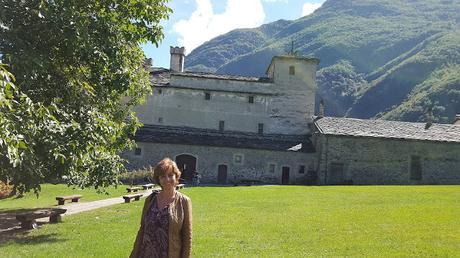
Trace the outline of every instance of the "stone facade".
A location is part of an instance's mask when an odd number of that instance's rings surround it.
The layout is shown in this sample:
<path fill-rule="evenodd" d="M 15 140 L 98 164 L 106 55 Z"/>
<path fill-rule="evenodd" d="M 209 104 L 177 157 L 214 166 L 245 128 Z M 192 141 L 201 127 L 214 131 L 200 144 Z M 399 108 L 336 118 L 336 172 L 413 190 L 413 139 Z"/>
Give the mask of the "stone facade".
<path fill-rule="evenodd" d="M 314 112 L 314 101 L 316 86 L 315 74 L 317 65 L 319 61 L 314 59 L 280 56 L 274 57 L 267 72 L 270 77 L 264 78 L 257 78 L 219 75 L 185 72 L 177 73 L 164 70 L 169 76 L 167 83 L 155 84 L 155 78 L 153 82 L 155 89 L 144 105 L 137 107 L 136 111 L 142 123 L 149 125 L 184 126 L 195 128 L 210 129 L 220 129 L 223 123 L 224 130 L 247 132 L 259 132 L 260 128 L 267 134 L 286 134 L 300 135 L 310 133 L 308 125 Z"/>
<path fill-rule="evenodd" d="M 431 129 L 427 127 L 422 123 L 411 123 L 388 121 L 377 121 L 341 118 L 323 118 L 326 122 L 320 123 L 321 118 L 315 123 L 317 132 L 313 137 L 313 142 L 316 148 L 316 159 L 318 178 L 318 184 L 409 184 L 460 184 L 460 126 L 433 124 Z M 394 129 L 400 125 L 399 131 Z"/>
<path fill-rule="evenodd" d="M 452 143 L 420 141 L 400 140 L 377 138 L 366 138 L 346 136 L 328 136 L 322 135 L 317 138 L 317 164 L 320 164 L 318 168 L 318 184 L 438 184 L 460 184 L 460 144 Z M 414 170 L 419 170 L 419 175 Z"/>
<path fill-rule="evenodd" d="M 307 172 L 315 167 L 314 155 L 308 153 L 276 151 L 218 147 L 169 144 L 147 143 L 138 142 L 138 146 L 140 150 L 136 156 L 134 152 L 125 153 L 125 157 L 130 161 L 129 168 L 147 168 L 153 165 L 164 157 L 169 157 L 175 161 L 179 155 L 189 155 L 196 158 L 196 170 L 201 174 L 201 182 L 215 184 L 215 183 L 228 184 L 237 183 L 246 180 L 253 180 L 271 184 L 305 184 L 307 180 Z M 226 173 L 225 180 L 219 182 L 219 165 L 226 165 Z M 283 182 L 283 166 L 285 171 L 288 171 L 288 176 L 285 175 L 285 182 Z"/>

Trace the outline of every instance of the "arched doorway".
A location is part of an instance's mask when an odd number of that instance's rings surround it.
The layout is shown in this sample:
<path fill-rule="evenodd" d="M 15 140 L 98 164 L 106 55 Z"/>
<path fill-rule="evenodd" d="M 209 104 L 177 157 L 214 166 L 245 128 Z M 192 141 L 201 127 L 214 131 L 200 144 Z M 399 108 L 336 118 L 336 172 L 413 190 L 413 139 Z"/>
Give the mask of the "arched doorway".
<path fill-rule="evenodd" d="M 217 177 L 218 184 L 226 184 L 227 182 L 227 165 L 222 164 L 218 166 L 218 179 Z"/>
<path fill-rule="evenodd" d="M 180 171 L 182 172 L 181 178 L 187 180 L 191 181 L 196 170 L 196 160 L 197 160 L 194 156 L 186 154 L 182 154 L 177 156 L 176 157 L 176 162 Z"/>

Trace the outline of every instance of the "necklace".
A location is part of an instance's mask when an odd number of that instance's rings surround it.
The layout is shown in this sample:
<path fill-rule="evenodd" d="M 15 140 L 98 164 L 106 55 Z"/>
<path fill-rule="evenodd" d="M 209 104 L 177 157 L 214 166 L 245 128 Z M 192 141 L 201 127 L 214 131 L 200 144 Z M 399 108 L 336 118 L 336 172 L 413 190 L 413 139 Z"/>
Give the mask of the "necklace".
<path fill-rule="evenodd" d="M 157 206 L 159 209 L 163 209 L 164 208 L 170 204 L 175 200 L 176 195 L 176 191 L 174 191 L 173 195 L 170 197 L 164 197 L 161 195 L 161 191 L 158 195 L 156 199 L 157 199 Z"/>

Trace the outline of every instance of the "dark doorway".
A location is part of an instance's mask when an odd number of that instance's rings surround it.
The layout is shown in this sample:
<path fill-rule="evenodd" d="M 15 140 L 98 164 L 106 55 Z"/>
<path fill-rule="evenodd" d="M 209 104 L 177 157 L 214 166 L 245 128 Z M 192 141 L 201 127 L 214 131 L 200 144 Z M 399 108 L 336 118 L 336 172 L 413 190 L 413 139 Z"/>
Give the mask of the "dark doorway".
<path fill-rule="evenodd" d="M 227 165 L 219 165 L 218 168 L 218 179 L 217 177 L 218 184 L 226 184 L 227 182 Z"/>
<path fill-rule="evenodd" d="M 181 178 L 187 180 L 192 180 L 194 173 L 196 170 L 196 158 L 193 156 L 186 154 L 182 154 L 177 156 L 176 157 L 176 162 L 180 171 L 182 172 Z"/>
<path fill-rule="evenodd" d="M 282 183 L 283 185 L 288 184 L 289 184 L 289 176 L 290 168 L 288 167 L 282 167 Z"/>

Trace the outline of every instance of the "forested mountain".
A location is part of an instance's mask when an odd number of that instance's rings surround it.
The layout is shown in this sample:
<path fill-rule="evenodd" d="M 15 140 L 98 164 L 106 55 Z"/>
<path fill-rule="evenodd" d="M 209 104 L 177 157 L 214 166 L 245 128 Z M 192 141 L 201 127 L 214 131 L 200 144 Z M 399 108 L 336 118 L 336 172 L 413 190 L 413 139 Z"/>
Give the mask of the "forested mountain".
<path fill-rule="evenodd" d="M 460 0 L 328 0 L 312 14 L 293 21 L 280 20 L 254 29 L 238 29 L 210 40 L 191 52 L 186 59 L 186 69 L 239 75 L 262 76 L 273 55 L 287 53 L 291 48 L 292 41 L 298 55 L 318 57 L 321 61 L 318 73 L 318 99 L 323 98 L 326 104 L 326 115 L 363 118 L 380 117 L 386 119 L 412 121 L 424 121 L 426 110 L 432 108 L 436 121 L 450 123 L 456 113 L 460 113 Z"/>

